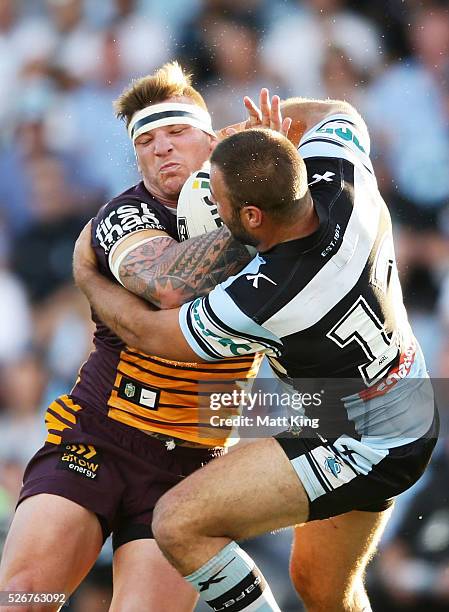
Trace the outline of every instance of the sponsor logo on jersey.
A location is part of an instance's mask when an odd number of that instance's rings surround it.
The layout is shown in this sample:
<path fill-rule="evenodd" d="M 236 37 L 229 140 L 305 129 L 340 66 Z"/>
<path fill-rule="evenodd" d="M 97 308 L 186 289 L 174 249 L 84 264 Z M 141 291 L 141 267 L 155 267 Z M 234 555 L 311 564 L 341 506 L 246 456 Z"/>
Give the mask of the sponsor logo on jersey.
<path fill-rule="evenodd" d="M 321 181 L 329 182 L 333 182 L 333 178 L 331 177 L 335 176 L 335 173 L 328 171 L 327 171 L 322 175 L 316 173 L 311 177 L 316 180 L 314 180 L 307 185 L 311 186 Z"/>
<path fill-rule="evenodd" d="M 360 143 L 357 136 L 355 135 L 349 127 L 343 127 L 335 128 L 323 127 L 316 130 L 317 133 L 322 133 L 335 136 L 342 140 L 349 142 L 353 142 L 356 147 L 365 154 L 365 150 Z"/>
<path fill-rule="evenodd" d="M 192 305 L 192 314 L 195 322 L 199 329 L 199 332 L 205 337 L 209 337 L 213 339 L 222 346 L 228 348 L 231 353 L 236 356 L 241 356 L 247 354 L 251 349 L 251 344 L 238 344 L 231 338 L 225 338 L 206 328 L 206 327 L 202 321 L 198 308 L 201 302 L 201 298 L 197 298 Z"/>
<path fill-rule="evenodd" d="M 100 459 L 99 452 L 91 445 L 80 443 L 73 443 L 69 444 L 61 445 L 63 449 L 57 468 L 67 470 L 85 478 L 92 480 L 96 479 L 98 475 L 100 464 Z"/>
<path fill-rule="evenodd" d="M 273 284 L 273 285 L 277 285 L 278 284 L 262 273 L 258 273 L 253 275 L 249 274 L 245 276 L 247 280 L 252 280 L 253 282 L 253 287 L 257 289 L 258 289 L 259 278 L 260 279 L 264 279 Z"/>
<path fill-rule="evenodd" d="M 121 238 L 126 235 L 142 229 L 152 229 L 165 230 L 156 215 L 144 201 L 135 205 L 125 204 L 119 206 L 110 212 L 108 216 L 101 221 L 96 228 L 95 235 L 104 251 L 108 253 L 112 246 Z"/>
<path fill-rule="evenodd" d="M 367 401 L 371 399 L 385 394 L 401 380 L 409 376 L 413 364 L 415 360 L 416 352 L 416 347 L 414 343 L 400 354 L 399 364 L 388 372 L 387 376 L 370 388 L 360 391 L 358 395 L 363 401 Z"/>
<path fill-rule="evenodd" d="M 325 460 L 325 469 L 336 477 L 340 474 L 342 467 L 341 463 L 336 457 L 332 456 L 328 456 Z"/>

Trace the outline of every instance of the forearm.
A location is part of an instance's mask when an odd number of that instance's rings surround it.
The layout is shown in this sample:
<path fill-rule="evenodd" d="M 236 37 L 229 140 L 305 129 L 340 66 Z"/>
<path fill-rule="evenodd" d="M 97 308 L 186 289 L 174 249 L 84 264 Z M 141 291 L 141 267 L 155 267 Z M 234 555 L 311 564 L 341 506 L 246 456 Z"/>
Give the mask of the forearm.
<path fill-rule="evenodd" d="M 104 324 L 128 345 L 141 348 L 139 339 L 142 335 L 142 318 L 148 316 L 148 311 L 154 308 L 116 283 L 112 282 L 98 272 L 94 266 L 74 266 L 74 273 L 76 284 L 86 296 L 92 308 Z M 150 333 L 151 329 L 146 330 Z"/>
<path fill-rule="evenodd" d="M 76 283 L 86 296 L 93 309 L 106 326 L 118 336 L 126 345 L 146 354 L 157 355 L 163 358 L 180 361 L 197 362 L 202 360 L 190 347 L 186 341 L 179 324 L 179 309 L 159 311 L 138 297 L 130 293 L 116 283 L 110 281 L 98 272 L 94 265 L 84 262 L 80 263 L 75 260 L 74 273 Z"/>
<path fill-rule="evenodd" d="M 169 238 L 162 238 L 148 242 L 139 246 L 123 259 L 119 269 L 120 279 L 128 290 L 159 307 L 165 309 L 177 307 L 199 296 L 206 295 L 218 284 L 240 271 L 251 259 L 245 246 L 234 240 L 226 226 L 220 229 L 180 243 L 175 243 Z"/>

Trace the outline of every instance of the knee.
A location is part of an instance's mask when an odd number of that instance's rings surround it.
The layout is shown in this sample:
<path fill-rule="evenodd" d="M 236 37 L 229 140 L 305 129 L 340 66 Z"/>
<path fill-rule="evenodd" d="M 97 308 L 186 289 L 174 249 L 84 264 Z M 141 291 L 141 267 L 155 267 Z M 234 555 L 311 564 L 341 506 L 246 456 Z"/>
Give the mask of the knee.
<path fill-rule="evenodd" d="M 161 551 L 169 558 L 185 546 L 189 538 L 191 532 L 189 522 L 189 513 L 181 497 L 173 494 L 169 492 L 160 499 L 156 505 L 153 513 L 152 530 L 153 535 Z"/>

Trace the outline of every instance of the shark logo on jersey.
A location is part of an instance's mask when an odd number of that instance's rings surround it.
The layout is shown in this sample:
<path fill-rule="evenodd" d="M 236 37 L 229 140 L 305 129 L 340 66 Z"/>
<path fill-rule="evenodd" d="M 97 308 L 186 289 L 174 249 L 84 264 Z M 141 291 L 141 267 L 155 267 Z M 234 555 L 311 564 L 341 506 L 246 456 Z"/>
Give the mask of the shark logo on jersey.
<path fill-rule="evenodd" d="M 311 186 L 323 180 L 326 182 L 333 182 L 333 181 L 332 177 L 335 176 L 335 173 L 328 171 L 327 171 L 322 175 L 315 173 L 311 178 L 316 179 L 308 184 Z"/>
<path fill-rule="evenodd" d="M 341 463 L 338 459 L 333 456 L 330 456 L 326 458 L 325 463 L 325 469 L 335 476 L 336 478 L 340 474 L 342 467 Z"/>
<path fill-rule="evenodd" d="M 256 273 L 258 274 L 250 275 L 251 274 L 246 275 L 246 279 L 248 280 L 252 280 L 253 282 L 253 287 L 257 289 L 258 289 L 258 287 L 259 279 L 263 278 L 274 285 L 278 284 L 265 275 L 261 273 Z"/>

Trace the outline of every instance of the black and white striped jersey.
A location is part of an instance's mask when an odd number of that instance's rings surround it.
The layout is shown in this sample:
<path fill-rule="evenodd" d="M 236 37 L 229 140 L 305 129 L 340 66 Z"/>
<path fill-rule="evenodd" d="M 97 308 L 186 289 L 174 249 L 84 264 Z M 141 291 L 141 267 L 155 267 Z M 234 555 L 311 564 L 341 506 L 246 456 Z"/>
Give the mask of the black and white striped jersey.
<path fill-rule="evenodd" d="M 282 243 L 255 257 L 242 272 L 216 287 L 207 297 L 197 299 L 183 306 L 180 313 L 180 323 L 186 339 L 194 351 L 204 359 L 211 361 L 258 351 L 265 351 L 277 372 L 293 378 L 348 378 L 360 380 L 360 389 L 369 389 L 406 361 L 410 364 L 410 349 L 414 343 L 403 302 L 394 254 L 390 215 L 378 189 L 369 155 L 369 138 L 365 126 L 349 115 L 335 115 L 325 119 L 303 136 L 298 149 L 307 166 L 309 185 L 319 219 L 319 228 L 311 236 Z"/>

